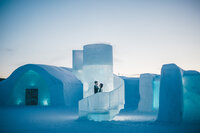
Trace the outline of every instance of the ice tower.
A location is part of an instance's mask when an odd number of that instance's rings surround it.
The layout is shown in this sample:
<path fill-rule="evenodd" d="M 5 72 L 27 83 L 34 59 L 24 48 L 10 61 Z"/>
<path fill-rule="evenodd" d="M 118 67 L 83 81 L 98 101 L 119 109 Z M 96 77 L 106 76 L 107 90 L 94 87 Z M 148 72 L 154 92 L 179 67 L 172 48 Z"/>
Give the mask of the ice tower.
<path fill-rule="evenodd" d="M 83 50 L 73 50 L 73 72 L 78 78 L 78 79 L 82 80 L 82 74 L 83 60 Z"/>
<path fill-rule="evenodd" d="M 79 116 L 98 121 L 107 120 L 112 120 L 112 119 L 115 115 L 119 113 L 120 110 L 124 108 L 124 81 L 120 78 L 113 74 L 113 55 L 112 46 L 107 44 L 91 44 L 83 46 L 83 51 L 79 50 L 80 51 L 74 50 L 73 53 L 73 71 L 76 76 L 82 81 L 84 87 L 83 88 L 83 99 L 79 101 Z M 94 95 L 94 81 L 97 81 L 104 84 L 103 88 L 103 92 L 98 93 Z"/>
<path fill-rule="evenodd" d="M 112 47 L 111 45 L 103 44 L 94 44 L 92 45 L 85 45 L 83 49 L 83 58 L 84 60 L 83 65 L 83 74 L 84 94 L 84 98 L 90 96 L 94 94 L 94 81 L 97 81 L 104 84 L 103 90 L 105 91 L 103 92 L 108 92 L 113 90 L 113 60 Z"/>

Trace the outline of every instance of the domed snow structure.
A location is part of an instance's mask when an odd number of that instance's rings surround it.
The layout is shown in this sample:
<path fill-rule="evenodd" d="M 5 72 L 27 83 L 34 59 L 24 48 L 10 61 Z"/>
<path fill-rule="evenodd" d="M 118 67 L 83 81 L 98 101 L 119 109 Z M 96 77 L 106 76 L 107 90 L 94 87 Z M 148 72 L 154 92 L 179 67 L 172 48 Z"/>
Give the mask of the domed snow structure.
<path fill-rule="evenodd" d="M 13 105 L 30 105 L 53 106 L 63 106 L 73 108 L 77 108 L 78 106 L 78 101 L 83 98 L 82 97 L 83 93 L 82 88 L 82 83 L 75 77 L 70 68 L 59 67 L 44 65 L 32 64 L 29 64 L 22 66 L 17 69 L 5 80 L 0 82 L 0 91 L 1 89 L 0 98 L 0 105 L 4 106 Z"/>

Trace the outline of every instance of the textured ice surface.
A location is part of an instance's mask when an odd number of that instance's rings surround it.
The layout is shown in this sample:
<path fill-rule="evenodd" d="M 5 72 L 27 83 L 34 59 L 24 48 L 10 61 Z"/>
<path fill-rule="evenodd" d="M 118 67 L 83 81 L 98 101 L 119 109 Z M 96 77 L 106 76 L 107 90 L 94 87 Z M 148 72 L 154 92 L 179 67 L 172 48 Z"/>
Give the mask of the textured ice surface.
<path fill-rule="evenodd" d="M 183 95 L 182 76 L 182 71 L 177 65 L 173 64 L 166 64 L 168 65 L 163 65 L 161 72 L 160 91 L 159 102 L 159 106 L 158 121 L 173 122 L 179 122 L 182 120 L 183 100 Z"/>
<path fill-rule="evenodd" d="M 200 73 L 195 71 L 185 71 L 184 74 L 183 78 L 184 96 L 184 110 L 183 119 L 187 121 L 200 121 Z"/>

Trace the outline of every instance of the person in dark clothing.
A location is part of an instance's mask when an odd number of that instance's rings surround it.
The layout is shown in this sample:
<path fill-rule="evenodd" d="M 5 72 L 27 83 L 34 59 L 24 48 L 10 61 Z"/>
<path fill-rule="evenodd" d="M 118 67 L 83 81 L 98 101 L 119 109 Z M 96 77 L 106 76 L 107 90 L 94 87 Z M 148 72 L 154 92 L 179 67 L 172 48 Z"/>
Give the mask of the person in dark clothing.
<path fill-rule="evenodd" d="M 98 93 L 99 89 L 98 85 L 98 81 L 95 81 L 94 84 L 95 84 L 94 87 L 94 94 Z"/>
<path fill-rule="evenodd" d="M 99 88 L 99 92 L 102 92 L 103 91 L 102 87 L 103 89 L 103 83 L 100 83 Z"/>

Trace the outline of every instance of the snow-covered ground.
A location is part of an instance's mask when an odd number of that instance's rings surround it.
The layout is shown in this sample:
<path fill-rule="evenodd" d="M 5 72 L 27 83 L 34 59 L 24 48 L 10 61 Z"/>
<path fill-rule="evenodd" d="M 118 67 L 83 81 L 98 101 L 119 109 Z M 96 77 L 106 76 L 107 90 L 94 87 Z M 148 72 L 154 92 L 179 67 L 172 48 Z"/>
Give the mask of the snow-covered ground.
<path fill-rule="evenodd" d="M 77 111 L 69 111 L 69 109 L 58 108 L 44 107 L 11 107 L 7 108 L 0 108 L 0 133 L 55 133 L 53 132 L 62 133 L 87 133 L 117 133 L 145 133 L 149 132 L 156 133 L 185 133 L 200 133 L 200 123 L 182 123 L 178 124 L 170 123 L 159 123 L 154 121 L 156 117 L 152 114 L 132 113 L 124 113 L 119 115 L 115 117 L 113 121 L 100 122 L 96 122 L 83 119 L 78 119 Z"/>

